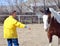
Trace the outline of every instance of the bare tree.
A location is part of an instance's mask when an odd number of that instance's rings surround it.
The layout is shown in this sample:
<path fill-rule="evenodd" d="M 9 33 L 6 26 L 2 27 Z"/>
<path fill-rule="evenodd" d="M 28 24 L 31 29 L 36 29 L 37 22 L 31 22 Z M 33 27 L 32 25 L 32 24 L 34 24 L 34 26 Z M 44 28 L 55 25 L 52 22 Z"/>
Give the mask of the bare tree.
<path fill-rule="evenodd" d="M 16 7 L 17 7 L 20 13 L 21 15 L 22 13 L 22 5 L 21 7 L 18 3 L 18 0 L 15 0 Z M 20 5 L 22 2 L 22 0 L 21 1 Z M 20 2 L 20 1 L 19 0 L 19 2 Z"/>
<path fill-rule="evenodd" d="M 5 7 L 6 10 L 4 11 L 8 12 L 9 15 L 9 10 L 7 6 L 5 6 L 6 8 Z M 5 1 L 9 2 L 7 0 Z"/>
<path fill-rule="evenodd" d="M 60 0 L 58 0 L 58 6 L 60 9 Z"/>
<path fill-rule="evenodd" d="M 58 10 L 59 8 L 56 0 L 50 1 L 51 0 L 47 0 L 47 4 L 48 2 L 52 7 L 54 4 L 53 5 L 54 1 L 56 5 L 55 5 Z"/>
<path fill-rule="evenodd" d="M 44 7 L 44 11 L 45 11 L 46 5 L 45 1 L 47 0 L 43 0 Z"/>
<path fill-rule="evenodd" d="M 34 12 L 36 15 L 36 0 L 34 0 Z"/>
<path fill-rule="evenodd" d="M 26 6 L 28 9 L 33 10 L 33 9 L 25 4 L 23 5 Z"/>

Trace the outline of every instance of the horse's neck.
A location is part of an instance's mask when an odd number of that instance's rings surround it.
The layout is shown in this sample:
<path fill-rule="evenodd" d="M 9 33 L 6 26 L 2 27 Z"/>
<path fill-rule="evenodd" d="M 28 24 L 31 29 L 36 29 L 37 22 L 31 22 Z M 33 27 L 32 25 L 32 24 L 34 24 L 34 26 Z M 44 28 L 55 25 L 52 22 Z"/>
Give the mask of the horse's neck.
<path fill-rule="evenodd" d="M 55 26 L 56 25 L 60 25 L 57 21 L 56 18 L 52 17 L 51 20 L 51 25 Z"/>
<path fill-rule="evenodd" d="M 49 16 L 48 19 L 48 24 L 50 24 L 51 20 L 51 16 Z"/>
<path fill-rule="evenodd" d="M 55 20 L 53 16 L 51 19 L 51 16 L 49 22 L 50 26 L 53 26 L 55 24 Z"/>
<path fill-rule="evenodd" d="M 57 18 L 52 17 L 52 22 L 54 23 L 58 23 L 56 19 Z"/>
<path fill-rule="evenodd" d="M 55 18 L 53 16 L 51 19 L 51 23 L 54 23 L 55 22 Z"/>

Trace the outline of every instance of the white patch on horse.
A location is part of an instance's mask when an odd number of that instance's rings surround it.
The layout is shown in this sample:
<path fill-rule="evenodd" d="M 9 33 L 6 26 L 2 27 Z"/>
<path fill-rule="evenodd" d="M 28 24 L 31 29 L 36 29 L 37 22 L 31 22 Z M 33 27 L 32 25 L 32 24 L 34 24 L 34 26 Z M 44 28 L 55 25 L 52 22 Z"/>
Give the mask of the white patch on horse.
<path fill-rule="evenodd" d="M 43 15 L 43 17 L 44 29 L 45 31 L 48 27 L 48 15 Z"/>

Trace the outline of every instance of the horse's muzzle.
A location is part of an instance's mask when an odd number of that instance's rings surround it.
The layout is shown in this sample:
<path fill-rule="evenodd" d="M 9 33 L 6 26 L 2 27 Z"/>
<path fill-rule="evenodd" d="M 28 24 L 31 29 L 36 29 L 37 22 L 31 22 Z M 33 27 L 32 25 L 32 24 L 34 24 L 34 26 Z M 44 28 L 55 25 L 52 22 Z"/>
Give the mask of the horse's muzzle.
<path fill-rule="evenodd" d="M 46 33 L 49 29 L 47 29 L 49 28 L 45 29 Z"/>

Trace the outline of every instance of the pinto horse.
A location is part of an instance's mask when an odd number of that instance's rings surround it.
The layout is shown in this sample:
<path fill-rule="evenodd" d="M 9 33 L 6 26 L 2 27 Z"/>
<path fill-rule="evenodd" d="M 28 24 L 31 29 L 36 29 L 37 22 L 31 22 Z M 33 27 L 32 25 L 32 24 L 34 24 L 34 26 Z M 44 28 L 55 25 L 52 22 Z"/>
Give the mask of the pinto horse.
<path fill-rule="evenodd" d="M 50 26 L 47 28 L 47 34 L 49 41 L 49 46 L 52 46 L 52 39 L 53 35 L 59 36 L 58 37 L 58 46 L 60 43 L 60 23 L 58 23 L 55 17 L 51 15 L 51 10 L 50 12 L 48 8 L 47 13 L 47 17 L 48 15 L 47 21 Z M 51 18 L 51 16 L 52 16 L 52 17 Z"/>

